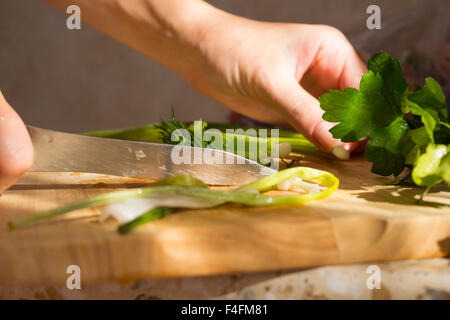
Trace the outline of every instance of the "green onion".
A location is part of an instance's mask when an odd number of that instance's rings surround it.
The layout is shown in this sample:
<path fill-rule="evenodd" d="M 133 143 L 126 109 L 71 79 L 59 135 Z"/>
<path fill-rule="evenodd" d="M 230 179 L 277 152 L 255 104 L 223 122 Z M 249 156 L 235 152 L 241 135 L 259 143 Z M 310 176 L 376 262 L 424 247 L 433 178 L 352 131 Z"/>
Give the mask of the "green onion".
<path fill-rule="evenodd" d="M 278 130 L 279 136 L 275 140 L 271 136 L 271 130 L 267 128 L 259 126 L 250 127 L 248 126 L 239 126 L 221 123 L 207 123 L 202 120 L 201 131 L 202 136 L 206 129 L 217 129 L 223 134 L 222 149 L 245 157 L 263 164 L 267 164 L 268 159 L 259 159 L 261 145 L 266 147 L 266 153 L 269 158 L 273 149 L 273 144 L 290 144 L 292 152 L 299 153 L 305 153 L 310 152 L 323 153 L 302 135 L 296 132 L 285 130 Z M 167 121 L 161 120 L 160 122 L 144 126 L 130 128 L 90 132 L 84 133 L 85 135 L 126 140 L 157 143 L 178 144 L 179 141 L 171 141 L 172 133 L 177 129 L 187 129 L 191 134 L 191 138 L 194 138 L 194 123 L 185 123 L 176 119 L 173 108 L 172 109 L 172 121 Z M 210 143 L 206 141 L 202 141 L 202 147 L 218 148 L 215 142 Z M 242 129 L 242 133 L 236 132 L 226 132 L 231 129 L 232 130 Z M 262 135 L 262 129 L 266 133 L 267 137 Z M 197 143 L 192 139 L 193 147 Z M 251 146 L 255 146 L 257 150 L 252 150 Z"/>
<path fill-rule="evenodd" d="M 118 231 L 120 234 L 124 234 L 128 233 L 134 229 L 135 228 L 145 223 L 149 222 L 153 220 L 159 219 L 174 211 L 174 209 L 170 208 L 156 208 L 154 209 L 149 211 L 129 222 L 122 225 L 118 227 Z"/>
<path fill-rule="evenodd" d="M 337 189 L 339 182 L 337 178 L 329 172 L 303 167 L 297 167 L 284 170 L 233 190 L 223 191 L 213 190 L 201 181 L 189 175 L 182 175 L 167 178 L 149 185 L 148 187 L 108 193 L 76 202 L 14 221 L 8 223 L 9 229 L 13 230 L 45 221 L 72 211 L 104 205 L 111 205 L 106 208 L 112 210 L 112 204 L 132 199 L 145 198 L 149 200 L 139 204 L 141 211 L 137 211 L 123 219 L 125 223 L 118 228 L 119 233 L 124 234 L 142 224 L 163 217 L 175 210 L 168 205 L 177 208 L 208 208 L 227 203 L 236 203 L 252 206 L 281 205 L 294 205 L 327 197 Z M 266 155 L 270 157 L 274 142 L 278 144 L 280 155 L 291 151 L 301 153 L 313 151 L 320 152 L 315 146 L 299 133 L 286 130 L 279 130 L 279 136 L 275 140 L 271 136 L 271 131 L 263 127 L 236 126 L 227 124 L 201 122 L 201 136 L 206 128 L 218 129 L 223 135 L 222 148 L 264 164 L 268 160 L 259 158 L 261 146 L 267 146 Z M 184 129 L 189 130 L 194 138 L 194 124 L 177 121 L 172 107 L 172 120 L 168 122 L 162 120 L 155 124 L 139 127 L 84 133 L 91 136 L 147 142 L 178 144 L 171 141 L 172 133 L 177 129 Z M 299 178 L 313 182 L 328 188 L 322 190 L 310 187 L 307 194 L 269 196 L 263 193 L 277 188 L 280 183 L 295 178 Z M 241 133 L 235 131 L 227 134 L 227 129 L 242 129 Z M 175 197 L 169 203 L 165 200 L 169 197 Z M 251 150 L 250 145 L 257 146 L 256 150 Z M 263 128 L 267 136 L 261 136 Z M 202 146 L 207 148 L 207 143 L 203 141 Z M 209 147 L 215 147 L 213 142 Z M 304 183 L 305 189 L 309 183 Z M 131 203 L 136 204 L 137 200 Z"/>
<path fill-rule="evenodd" d="M 226 203 L 235 203 L 252 206 L 283 205 L 297 205 L 308 201 L 321 199 L 330 195 L 338 188 L 339 180 L 332 174 L 328 172 L 311 168 L 301 167 L 294 167 L 262 178 L 256 181 L 228 191 L 210 189 L 202 182 L 189 175 L 171 177 L 152 184 L 147 187 L 113 192 L 104 194 L 72 203 L 61 207 L 9 222 L 9 229 L 13 230 L 38 223 L 76 210 L 114 203 L 135 198 L 171 196 L 175 198 L 180 195 L 200 200 L 207 200 L 205 207 L 217 206 Z M 317 183 L 328 188 L 315 193 L 288 195 L 266 195 L 261 193 L 277 189 L 277 184 L 292 178 L 299 178 Z M 129 227 L 123 227 L 122 233 L 140 224 L 144 221 L 156 219 L 159 215 L 164 216 L 170 211 L 160 210 L 148 212 L 148 216 L 134 222 Z M 181 203 L 177 208 L 183 208 Z"/>

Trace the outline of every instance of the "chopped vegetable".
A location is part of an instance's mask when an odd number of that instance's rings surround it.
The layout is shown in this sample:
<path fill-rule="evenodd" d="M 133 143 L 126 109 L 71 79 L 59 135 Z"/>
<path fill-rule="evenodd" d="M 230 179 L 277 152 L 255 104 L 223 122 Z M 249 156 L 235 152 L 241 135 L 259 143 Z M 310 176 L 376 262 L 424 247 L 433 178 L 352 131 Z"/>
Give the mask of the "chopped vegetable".
<path fill-rule="evenodd" d="M 179 194 L 175 196 L 171 194 L 167 195 L 161 195 L 156 197 L 134 198 L 119 202 L 107 205 L 102 213 L 101 220 L 105 220 L 109 217 L 113 217 L 121 223 L 126 223 L 142 215 L 143 214 L 156 208 L 164 207 L 169 208 L 188 208 L 192 209 L 201 208 L 210 208 L 218 205 L 222 203 L 221 201 L 207 200 Z"/>
<path fill-rule="evenodd" d="M 415 184 L 429 187 L 444 181 L 450 184 L 448 177 L 449 171 L 449 161 L 450 131 L 448 109 L 444 93 L 437 81 L 432 78 L 427 78 L 425 86 L 409 86 L 403 76 L 399 61 L 391 58 L 386 52 L 380 52 L 371 57 L 368 63 L 368 72 L 362 76 L 359 91 L 352 88 L 347 88 L 343 91 L 333 90 L 319 97 L 321 108 L 325 111 L 323 118 L 328 121 L 339 123 L 330 130 L 334 137 L 346 142 L 356 142 L 370 137 L 366 147 L 365 156 L 368 161 L 372 162 L 372 172 L 385 176 L 393 175 L 398 176 L 408 167 L 412 172 L 412 178 Z"/>
<path fill-rule="evenodd" d="M 112 216 L 117 217 L 122 221 L 127 223 L 118 229 L 122 233 L 127 232 L 136 226 L 147 221 L 162 217 L 171 212 L 167 207 L 186 208 L 208 208 L 227 203 L 235 203 L 252 206 L 281 205 L 297 205 L 308 201 L 321 199 L 330 195 L 338 188 L 339 180 L 332 174 L 328 172 L 311 168 L 301 167 L 295 167 L 267 176 L 238 188 L 226 191 L 211 189 L 202 182 L 189 175 L 182 175 L 167 178 L 152 184 L 147 187 L 107 193 L 30 216 L 8 223 L 10 230 L 13 230 L 38 223 L 76 210 L 104 205 L 109 205 L 125 201 L 143 201 L 133 206 L 129 206 L 130 202 Z M 283 195 L 268 195 L 263 193 L 271 190 L 275 190 L 281 182 L 297 178 L 321 185 L 326 188 L 322 190 L 318 189 L 314 192 Z M 131 215 L 127 216 L 121 215 L 125 211 Z M 155 204 L 160 207 L 155 209 Z"/>
<path fill-rule="evenodd" d="M 118 231 L 120 234 L 124 234 L 128 233 L 138 226 L 149 222 L 158 219 L 162 218 L 168 214 L 174 211 L 174 209 L 170 208 L 156 208 L 154 209 L 149 211 L 141 215 L 133 220 L 118 227 Z"/>
<path fill-rule="evenodd" d="M 303 153 L 308 152 L 315 152 L 322 153 L 318 149 L 301 134 L 287 130 L 278 130 L 279 136 L 274 140 L 271 135 L 271 130 L 264 127 L 258 127 L 236 126 L 228 124 L 216 123 L 209 123 L 199 120 L 201 123 L 200 129 L 202 137 L 205 137 L 205 131 L 208 129 L 218 129 L 223 135 L 223 141 L 220 143 L 203 138 L 201 142 L 192 140 L 190 145 L 213 148 L 219 148 L 245 157 L 266 165 L 269 159 L 260 157 L 259 147 L 266 146 L 266 155 L 270 158 L 273 148 L 278 146 L 278 157 L 281 158 L 285 157 L 291 152 Z M 158 123 L 140 127 L 92 132 L 85 133 L 85 135 L 110 138 L 147 142 L 173 144 L 179 144 L 181 139 L 172 139 L 174 131 L 178 129 L 184 129 L 189 131 L 192 137 L 194 137 L 195 126 L 194 123 L 185 123 L 176 119 L 173 108 L 172 109 L 172 121 L 166 121 L 162 120 Z M 257 146 L 252 150 L 251 145 Z"/>
<path fill-rule="evenodd" d="M 288 179 L 278 184 L 277 187 L 278 190 L 291 191 L 296 191 L 300 189 L 307 192 L 308 193 L 315 193 L 320 191 L 319 186 L 316 184 L 309 183 L 302 180 L 301 178 L 296 177 L 294 178 Z"/>

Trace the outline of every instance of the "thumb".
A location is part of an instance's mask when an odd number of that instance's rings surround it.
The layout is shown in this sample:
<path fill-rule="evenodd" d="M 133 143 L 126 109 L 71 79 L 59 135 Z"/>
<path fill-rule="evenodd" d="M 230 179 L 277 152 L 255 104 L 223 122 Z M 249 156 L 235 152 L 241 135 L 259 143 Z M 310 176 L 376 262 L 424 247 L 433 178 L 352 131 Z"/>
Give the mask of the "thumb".
<path fill-rule="evenodd" d="M 33 147 L 27 130 L 21 119 L 13 109 L 9 105 L 0 91 L 0 190 L 8 188 L 19 177 L 32 166 L 33 160 Z"/>
<path fill-rule="evenodd" d="M 330 123 L 322 119 L 323 111 L 320 107 L 319 101 L 300 86 L 294 78 L 283 82 L 278 82 L 276 93 L 273 98 L 277 108 L 283 112 L 287 117 L 291 125 L 319 148 L 324 151 L 332 153 L 337 157 L 341 159 L 348 159 L 349 153 L 357 146 L 352 144 L 344 144 L 339 140 L 334 138 L 329 131 L 335 124 Z"/>

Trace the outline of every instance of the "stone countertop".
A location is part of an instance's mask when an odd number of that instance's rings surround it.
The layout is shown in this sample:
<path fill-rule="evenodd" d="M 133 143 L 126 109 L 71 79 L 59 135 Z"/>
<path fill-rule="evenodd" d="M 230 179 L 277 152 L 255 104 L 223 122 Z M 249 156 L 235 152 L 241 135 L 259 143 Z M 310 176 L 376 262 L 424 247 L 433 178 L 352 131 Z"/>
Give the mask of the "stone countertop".
<path fill-rule="evenodd" d="M 0 299 L 446 299 L 450 299 L 450 259 L 425 259 L 423 260 L 411 260 L 377 263 L 365 263 L 335 266 L 329 266 L 292 271 L 281 271 L 199 277 L 141 280 L 130 284 L 106 283 L 84 288 L 80 290 L 69 290 L 65 287 L 47 286 L 21 287 L 10 287 L 0 286 Z"/>
<path fill-rule="evenodd" d="M 382 263 L 358 264 L 339 266 L 327 266 L 289 273 L 274 279 L 270 279 L 221 296 L 222 299 L 363 299 L 367 300 L 392 299 L 450 299 L 450 261 L 446 259 L 427 259 L 425 260 L 412 260 Z M 378 286 L 375 278 L 379 275 L 380 282 Z"/>

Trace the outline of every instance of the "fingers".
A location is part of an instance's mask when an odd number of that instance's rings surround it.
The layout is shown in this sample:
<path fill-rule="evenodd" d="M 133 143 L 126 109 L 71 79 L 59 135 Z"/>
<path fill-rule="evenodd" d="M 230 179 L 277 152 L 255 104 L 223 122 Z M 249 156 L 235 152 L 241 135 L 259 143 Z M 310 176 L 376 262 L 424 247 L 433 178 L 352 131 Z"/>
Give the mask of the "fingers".
<path fill-rule="evenodd" d="M 356 52 L 351 44 L 342 32 L 335 28 L 327 26 L 323 26 L 319 28 L 320 34 L 320 45 L 307 73 L 326 91 L 333 89 L 337 89 L 342 90 L 348 87 L 359 89 L 359 84 L 362 76 L 367 70 L 365 65 Z"/>
<path fill-rule="evenodd" d="M 342 72 L 338 81 L 339 86 L 338 87 L 341 91 L 348 87 L 354 88 L 359 90 L 359 85 L 362 75 L 367 72 L 367 67 L 359 57 L 353 48 L 352 48 L 349 53 L 346 60 L 345 60 Z"/>
<path fill-rule="evenodd" d="M 353 144 L 343 144 L 340 140 L 333 138 L 329 129 L 335 125 L 322 119 L 323 110 L 320 107 L 319 101 L 301 87 L 293 77 L 292 79 L 278 82 L 277 88 L 272 91 L 273 102 L 278 110 L 282 110 L 292 126 L 301 133 L 318 147 L 323 150 L 335 154 L 338 158 L 347 159 L 350 151 L 357 146 Z"/>
<path fill-rule="evenodd" d="M 9 105 L 0 91 L 0 191 L 6 189 L 11 185 L 26 171 L 32 166 L 33 160 L 33 147 L 27 130 L 22 120 L 17 114 Z"/>
<path fill-rule="evenodd" d="M 360 143 L 344 144 L 332 137 L 328 130 L 336 124 L 329 123 L 321 119 L 323 113 L 318 102 L 311 94 L 318 96 L 332 89 L 336 89 L 343 90 L 348 87 L 359 89 L 359 85 L 362 75 L 367 71 L 366 67 L 352 46 L 343 34 L 339 30 L 327 26 L 323 26 L 318 29 L 320 32 L 320 43 L 316 54 L 302 80 L 302 84 L 306 90 L 297 88 L 295 93 L 293 93 L 294 97 L 285 98 L 283 104 L 285 108 L 290 109 L 292 114 L 297 115 L 292 118 L 297 123 L 298 129 L 303 128 L 310 136 L 312 140 L 317 146 L 326 151 L 335 153 L 340 158 L 348 157 L 348 151 L 354 151 L 361 145 Z M 312 121 L 302 119 L 309 115 Z M 291 82 L 290 86 L 292 91 L 295 85 Z M 295 99 L 300 100 L 295 107 Z"/>

